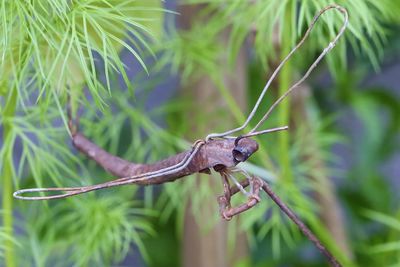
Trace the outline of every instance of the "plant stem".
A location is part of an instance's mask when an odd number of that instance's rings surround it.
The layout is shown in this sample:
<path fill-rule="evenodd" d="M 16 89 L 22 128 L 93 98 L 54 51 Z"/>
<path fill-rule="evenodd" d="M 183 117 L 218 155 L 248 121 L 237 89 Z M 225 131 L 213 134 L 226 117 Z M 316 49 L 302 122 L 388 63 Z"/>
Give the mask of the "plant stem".
<path fill-rule="evenodd" d="M 281 169 L 281 177 L 287 181 L 291 181 L 292 177 L 289 153 L 289 132 L 283 132 L 278 135 L 279 139 L 279 161 Z M 284 59 L 291 49 L 291 33 L 290 22 L 293 18 L 292 19 L 291 9 L 288 7 L 285 12 L 285 15 L 282 32 L 281 59 Z M 291 85 L 292 70 L 292 66 L 291 62 L 287 62 L 285 67 L 282 70 L 278 78 L 279 80 L 279 95 L 283 95 Z M 281 102 L 279 109 L 279 125 L 288 125 L 289 119 L 289 102 Z"/>
<path fill-rule="evenodd" d="M 279 207 L 299 228 L 308 239 L 313 242 L 318 249 L 328 260 L 331 266 L 338 267 L 343 266 L 339 262 L 321 242 L 313 233 L 302 221 L 279 197 L 275 194 L 268 184 L 264 181 L 260 180 L 262 183 L 262 188 L 269 196 Z"/>
<path fill-rule="evenodd" d="M 12 147 L 7 146 L 4 156 L 2 173 L 1 177 L 3 178 L 2 193 L 2 206 L 4 212 L 3 221 L 3 225 L 5 230 L 5 234 L 10 237 L 14 236 L 13 235 L 13 200 L 12 196 L 13 188 L 12 178 L 13 172 L 12 151 Z M 6 105 L 4 111 L 4 117 L 8 119 L 13 117 L 15 113 L 16 106 L 17 100 L 17 90 L 14 88 L 10 94 Z M 14 247 L 14 243 L 9 239 L 5 239 L 5 249 L 4 260 L 5 266 L 10 267 L 15 267 Z M 12 123 L 9 123 L 7 119 L 7 122 L 3 126 L 3 140 L 6 141 L 12 130 Z"/>

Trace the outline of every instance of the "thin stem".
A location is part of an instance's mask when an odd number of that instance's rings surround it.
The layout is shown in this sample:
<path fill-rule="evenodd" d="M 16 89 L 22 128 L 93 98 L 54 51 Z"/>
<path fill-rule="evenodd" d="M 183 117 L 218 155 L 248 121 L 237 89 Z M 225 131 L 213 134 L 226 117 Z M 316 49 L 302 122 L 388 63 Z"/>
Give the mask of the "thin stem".
<path fill-rule="evenodd" d="M 13 185 L 12 178 L 13 174 L 12 147 L 6 146 L 5 148 L 6 150 L 4 154 L 2 174 L 1 175 L 3 181 L 2 186 L 2 208 L 4 212 L 3 223 L 6 235 L 12 237 L 13 235 L 13 197 L 12 199 Z M 12 123 L 9 122 L 9 119 L 13 117 L 15 113 L 18 93 L 15 87 L 10 94 L 8 101 L 6 101 L 7 104 L 4 109 L 4 117 L 7 118 L 7 122 L 3 124 L 3 140 L 7 140 L 12 131 Z M 3 242 L 5 242 L 5 247 L 4 260 L 5 266 L 10 267 L 16 266 L 14 254 L 14 244 L 11 240 L 7 239 Z"/>
<path fill-rule="evenodd" d="M 262 182 L 262 188 L 269 196 L 279 207 L 283 211 L 299 228 L 308 239 L 313 242 L 318 249 L 327 259 L 332 266 L 336 267 L 340 267 L 342 266 L 338 261 L 321 242 L 312 232 L 301 220 L 289 207 L 285 205 L 281 199 L 274 193 L 268 184 L 264 181 L 260 179 Z"/>
<path fill-rule="evenodd" d="M 290 160 L 289 153 L 290 148 L 289 139 L 289 132 L 284 132 L 278 135 L 278 139 L 279 153 L 278 157 L 282 175 L 281 176 L 282 178 L 290 181 L 292 176 Z M 292 31 L 290 22 L 292 15 L 292 11 L 289 6 L 285 11 L 284 18 L 284 22 L 282 26 L 283 35 L 282 38 L 281 57 L 282 61 L 285 59 L 286 55 L 290 53 L 291 48 L 291 44 L 290 40 L 292 35 L 291 34 Z M 292 62 L 287 62 L 286 66 L 281 72 L 278 77 L 279 83 L 279 95 L 283 95 L 291 83 L 292 77 Z M 288 125 L 289 119 L 289 110 L 290 106 L 288 100 L 280 105 L 279 109 L 278 120 L 280 125 Z M 251 131 L 252 132 L 255 130 L 257 126 Z"/>
<path fill-rule="evenodd" d="M 224 219 L 230 220 L 232 217 L 244 212 L 253 207 L 259 200 L 255 199 L 251 199 L 245 204 L 239 206 L 233 207 L 230 206 L 230 200 L 232 196 L 242 190 L 239 188 L 246 188 L 250 183 L 254 184 L 256 191 L 253 192 L 253 196 L 258 197 L 259 193 L 258 189 L 262 188 L 268 195 L 278 206 L 298 227 L 309 240 L 312 241 L 317 248 L 327 259 L 330 264 L 335 267 L 340 267 L 341 265 L 338 261 L 312 232 L 292 210 L 287 206 L 284 203 L 273 191 L 268 184 L 268 183 L 258 177 L 253 177 L 252 183 L 249 178 L 240 182 L 240 187 L 236 186 L 233 186 L 223 192 L 225 192 L 224 196 L 220 196 L 218 200 L 222 214 Z M 227 173 L 222 173 L 220 174 L 224 175 Z M 229 194 L 225 195 L 227 191 Z M 252 200 L 257 200 L 255 202 Z"/>

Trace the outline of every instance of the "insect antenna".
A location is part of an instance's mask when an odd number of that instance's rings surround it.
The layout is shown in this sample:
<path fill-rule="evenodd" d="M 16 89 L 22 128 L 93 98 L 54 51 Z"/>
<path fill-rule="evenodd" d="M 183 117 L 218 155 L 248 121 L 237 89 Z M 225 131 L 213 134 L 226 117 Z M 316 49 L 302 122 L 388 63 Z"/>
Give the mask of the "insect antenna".
<path fill-rule="evenodd" d="M 299 85 L 305 80 L 316 67 L 323 58 L 336 44 L 338 40 L 343 34 L 348 25 L 348 14 L 346 9 L 338 5 L 334 4 L 326 7 L 318 12 L 314 17 L 307 30 L 300 41 L 297 44 L 282 61 L 274 71 L 264 87 L 255 105 L 244 123 L 240 127 L 221 133 L 214 133 L 210 134 L 206 137 L 206 141 L 212 138 L 222 138 L 244 129 L 249 123 L 254 116 L 259 107 L 261 102 L 264 97 L 267 90 L 272 82 L 285 64 L 296 51 L 296 50 L 302 46 L 309 35 L 311 31 L 322 14 L 331 9 L 337 9 L 343 16 L 344 22 L 338 33 L 336 35 L 328 45 L 318 57 L 311 65 L 303 77 L 294 84 L 280 97 L 272 105 L 263 117 L 249 133 L 241 136 L 242 137 L 258 135 L 269 132 L 273 129 L 256 132 L 257 130 L 269 116 L 275 107 L 281 102 Z"/>
<path fill-rule="evenodd" d="M 249 137 L 256 136 L 268 133 L 279 131 L 283 131 L 288 129 L 290 127 L 286 126 L 281 126 L 283 127 L 277 127 L 263 130 L 259 131 L 254 131 L 247 133 L 248 134 L 238 136 L 235 141 L 237 143 L 239 139 L 246 137 Z"/>

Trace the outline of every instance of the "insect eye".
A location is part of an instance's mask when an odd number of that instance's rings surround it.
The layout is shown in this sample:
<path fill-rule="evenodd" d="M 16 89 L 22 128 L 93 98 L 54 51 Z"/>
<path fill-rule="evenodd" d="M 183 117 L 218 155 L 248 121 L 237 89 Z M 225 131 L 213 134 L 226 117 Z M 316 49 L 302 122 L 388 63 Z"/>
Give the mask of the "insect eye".
<path fill-rule="evenodd" d="M 239 162 L 243 162 L 247 160 L 250 155 L 247 150 L 242 147 L 238 146 L 237 146 L 233 149 L 232 154 L 234 159 Z"/>

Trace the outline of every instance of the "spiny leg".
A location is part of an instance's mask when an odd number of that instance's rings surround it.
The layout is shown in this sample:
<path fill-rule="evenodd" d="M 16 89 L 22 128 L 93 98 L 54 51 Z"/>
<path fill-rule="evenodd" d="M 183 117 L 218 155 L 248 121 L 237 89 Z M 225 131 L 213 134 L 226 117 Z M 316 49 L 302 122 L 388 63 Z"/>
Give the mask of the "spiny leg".
<path fill-rule="evenodd" d="M 226 220 L 230 220 L 234 216 L 243 212 L 253 207 L 260 201 L 259 192 L 262 185 L 257 179 L 248 180 L 247 179 L 233 187 L 229 188 L 229 190 L 224 190 L 225 195 L 218 197 L 218 202 L 220 207 L 220 211 L 222 218 Z M 254 184 L 250 194 L 245 194 L 249 196 L 247 202 L 235 207 L 231 207 L 230 200 L 231 197 L 249 185 L 250 183 Z M 226 177 L 222 179 L 227 179 L 226 174 L 227 173 L 221 172 L 221 177 Z M 230 193 L 227 197 L 226 193 Z"/>
<path fill-rule="evenodd" d="M 231 189 L 230 191 L 230 186 L 228 178 L 226 173 L 224 172 L 220 172 L 221 178 L 223 185 L 224 195 L 217 198 L 217 200 L 219 204 L 219 210 L 222 217 L 226 220 L 230 220 L 232 218 L 225 216 L 225 210 L 229 209 L 231 208 L 231 204 L 230 202 L 232 194 L 233 196 Z"/>
<path fill-rule="evenodd" d="M 261 186 L 261 184 L 257 182 L 259 181 L 254 182 L 253 180 L 254 185 L 253 187 L 254 189 L 247 201 L 247 202 L 235 207 L 225 210 L 224 214 L 225 216 L 226 217 L 231 218 L 236 215 L 246 211 L 255 206 L 260 200 L 259 196 L 258 196 Z"/>
<path fill-rule="evenodd" d="M 229 181 L 227 176 L 226 173 L 221 173 L 221 177 L 224 189 L 224 196 L 228 204 L 228 208 L 229 207 L 231 206 L 230 202 L 231 198 L 231 193 Z"/>

